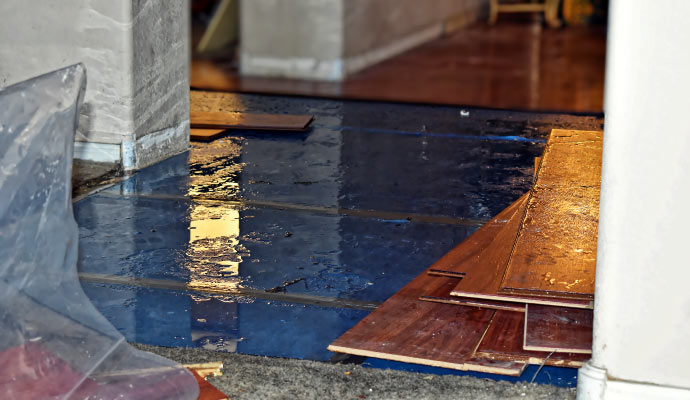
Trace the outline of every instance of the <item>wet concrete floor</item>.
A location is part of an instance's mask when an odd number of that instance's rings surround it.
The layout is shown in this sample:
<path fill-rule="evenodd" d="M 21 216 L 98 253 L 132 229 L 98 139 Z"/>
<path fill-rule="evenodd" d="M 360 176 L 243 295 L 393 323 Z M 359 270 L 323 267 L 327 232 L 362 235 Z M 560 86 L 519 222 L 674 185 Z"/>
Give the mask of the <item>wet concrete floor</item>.
<path fill-rule="evenodd" d="M 97 307 L 131 342 L 161 346 L 192 347 L 247 354 L 326 361 L 334 357 L 325 347 L 485 222 L 530 188 L 534 157 L 539 156 L 550 128 L 601 129 L 602 119 L 596 116 L 545 114 L 446 107 L 249 95 L 224 96 L 224 110 L 273 113 L 314 114 L 315 118 L 308 133 L 237 132 L 209 143 L 193 143 L 190 151 L 143 170 L 123 182 L 75 203 L 75 215 L 81 231 L 79 269 L 85 290 Z M 366 366 L 446 374 L 461 372 L 372 359 L 352 359 Z M 544 368 L 536 381 L 568 386 L 575 384 L 575 369 Z M 530 380 L 537 368 L 529 368 L 521 379 Z"/>

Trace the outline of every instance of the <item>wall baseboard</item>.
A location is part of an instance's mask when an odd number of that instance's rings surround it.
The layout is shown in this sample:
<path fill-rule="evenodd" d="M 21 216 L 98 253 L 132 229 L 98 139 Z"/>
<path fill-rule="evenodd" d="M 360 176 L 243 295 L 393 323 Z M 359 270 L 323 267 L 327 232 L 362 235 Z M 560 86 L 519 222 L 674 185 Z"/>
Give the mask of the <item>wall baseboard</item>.
<path fill-rule="evenodd" d="M 653 384 L 611 379 L 608 375 L 606 370 L 594 366 L 588 361 L 578 372 L 578 383 L 577 400 L 624 400 L 633 399 L 678 400 L 690 398 L 690 390 L 681 388 L 677 388 Z"/>
<path fill-rule="evenodd" d="M 98 162 L 121 164 L 124 170 L 134 170 L 146 167 L 181 153 L 189 149 L 189 120 L 185 120 L 176 126 L 149 133 L 135 141 L 125 140 L 118 144 L 80 141 L 75 141 L 74 154 L 74 159 L 86 160 Z"/>
<path fill-rule="evenodd" d="M 119 144 L 88 142 L 76 141 L 74 145 L 74 151 L 73 158 L 77 159 L 84 160 L 108 163 L 120 163 L 121 159 L 121 146 Z"/>

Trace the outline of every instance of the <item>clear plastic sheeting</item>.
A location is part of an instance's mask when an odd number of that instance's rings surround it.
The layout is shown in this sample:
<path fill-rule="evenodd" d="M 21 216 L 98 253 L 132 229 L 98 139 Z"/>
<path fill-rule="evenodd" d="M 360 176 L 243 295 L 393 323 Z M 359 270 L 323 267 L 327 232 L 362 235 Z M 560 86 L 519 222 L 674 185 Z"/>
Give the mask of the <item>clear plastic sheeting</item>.
<path fill-rule="evenodd" d="M 0 90 L 0 399 L 197 399 L 198 386 L 192 374 L 183 367 L 168 360 L 130 347 L 119 332 L 95 309 L 81 289 L 76 271 L 78 230 L 73 216 L 71 198 L 71 173 L 73 142 L 86 80 L 84 66 L 75 65 Z"/>

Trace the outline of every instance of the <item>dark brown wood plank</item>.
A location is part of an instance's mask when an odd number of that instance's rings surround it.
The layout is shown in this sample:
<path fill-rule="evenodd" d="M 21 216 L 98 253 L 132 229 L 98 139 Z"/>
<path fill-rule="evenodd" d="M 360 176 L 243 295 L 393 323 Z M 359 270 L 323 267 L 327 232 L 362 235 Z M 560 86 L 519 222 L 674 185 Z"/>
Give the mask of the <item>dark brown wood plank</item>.
<path fill-rule="evenodd" d="M 561 352 L 591 354 L 593 325 L 593 310 L 587 310 L 538 305 L 528 305 L 525 312 L 525 328 L 523 349 L 532 351 Z"/>
<path fill-rule="evenodd" d="M 518 303 L 529 303 L 559 305 L 568 307 L 591 308 L 593 303 L 588 300 L 550 298 L 533 296 L 499 293 L 500 287 L 515 239 L 517 235 L 527 202 L 527 195 L 524 195 L 499 214 L 496 219 L 489 222 L 432 266 L 432 268 L 465 273 L 464 277 L 457 284 L 450 294 L 461 299 L 477 299 Z"/>
<path fill-rule="evenodd" d="M 488 329 L 475 353 L 476 357 L 507 361 L 518 361 L 538 365 L 543 364 L 547 365 L 580 368 L 584 362 L 590 358 L 588 355 L 571 353 L 551 353 L 547 351 L 531 351 L 523 349 L 523 340 L 525 319 L 523 313 L 507 311 L 496 311 Z"/>
<path fill-rule="evenodd" d="M 429 292 L 419 298 L 419 300 L 448 304 L 477 307 L 498 310 L 503 310 L 524 313 L 526 304 L 517 302 L 498 301 L 472 298 L 463 298 L 451 296 L 450 293 L 456 285 L 455 281 L 447 280 L 446 285 L 438 287 L 436 290 Z M 431 276 L 435 275 L 429 274 Z"/>
<path fill-rule="evenodd" d="M 190 140 L 197 141 L 209 141 L 214 140 L 219 137 L 223 135 L 228 129 L 220 129 L 198 128 L 190 128 Z"/>
<path fill-rule="evenodd" d="M 424 272 L 331 344 L 328 348 L 331 351 L 460 370 L 469 370 L 518 376 L 525 367 L 525 363 L 478 359 L 473 357 L 474 351 L 479 344 L 493 315 L 494 310 L 418 301 L 419 296 L 427 290 L 446 285 L 451 278 L 438 278 L 429 276 Z"/>
<path fill-rule="evenodd" d="M 190 120 L 191 128 L 232 129 L 272 130 L 305 131 L 313 118 L 311 115 L 258 114 L 240 112 L 198 111 L 190 111 Z"/>
<path fill-rule="evenodd" d="M 603 132 L 553 130 L 545 149 L 535 184 L 530 192 L 528 203 L 500 289 L 504 293 L 589 299 L 593 299 L 596 258 Z"/>
<path fill-rule="evenodd" d="M 521 374 L 525 366 L 524 362 L 517 362 L 501 360 L 485 360 L 472 356 L 483 336 L 495 311 L 488 309 L 420 301 L 418 297 L 440 289 L 449 290 L 457 282 L 457 278 L 438 277 L 427 274 L 435 267 L 430 267 L 330 345 L 327 349 L 337 352 L 455 369 L 497 373 L 515 376 Z M 487 230 L 493 230 L 507 223 L 501 214 L 478 230 L 469 240 Z"/>
<path fill-rule="evenodd" d="M 461 272 L 449 271 L 431 268 L 427 271 L 428 275 L 433 276 L 443 277 L 458 278 L 462 278 L 466 275 L 465 274 Z"/>

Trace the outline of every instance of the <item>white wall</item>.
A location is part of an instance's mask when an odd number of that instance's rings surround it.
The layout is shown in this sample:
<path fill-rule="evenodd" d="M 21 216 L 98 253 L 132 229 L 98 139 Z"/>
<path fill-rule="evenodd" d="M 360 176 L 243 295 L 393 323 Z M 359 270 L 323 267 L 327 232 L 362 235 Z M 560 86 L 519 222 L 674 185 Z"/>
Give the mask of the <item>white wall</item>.
<path fill-rule="evenodd" d="M 690 2 L 683 0 L 656 2 L 645 0 L 612 0 L 610 6 L 605 105 L 606 118 L 596 282 L 593 356 L 588 368 L 605 372 L 598 377 L 580 374 L 579 398 L 690 398 L 690 391 L 674 391 L 663 387 L 690 388 L 690 347 L 687 342 L 690 337 L 690 259 L 688 255 L 690 218 L 687 208 L 690 203 L 690 125 L 686 122 L 690 109 L 690 25 L 687 18 L 690 13 Z M 606 383 L 593 390 L 589 386 L 593 380 Z M 643 386 L 624 385 L 625 382 L 649 383 Z"/>
<path fill-rule="evenodd" d="M 240 65 L 241 73 L 253 75 L 290 77 L 294 78 L 336 80 L 342 76 L 343 31 L 343 0 L 243 0 L 240 4 Z"/>
<path fill-rule="evenodd" d="M 243 0 L 240 5 L 240 68 L 243 75 L 272 76 L 319 80 L 341 80 L 348 75 L 428 41 L 438 38 L 443 34 L 446 20 L 452 19 L 455 26 L 475 21 L 487 12 L 489 0 L 425 0 L 423 7 L 418 0 Z"/>
<path fill-rule="evenodd" d="M 76 155 L 108 161 L 119 154 L 128 168 L 140 168 L 188 148 L 189 3 L 185 0 L 1 0 L 0 11 L 3 21 L 0 25 L 0 88 L 69 65 L 82 62 L 87 68 L 87 89 L 77 139 Z M 148 134 L 162 137 L 144 142 L 139 140 Z M 157 147 L 152 148 L 146 143 L 154 143 Z"/>

